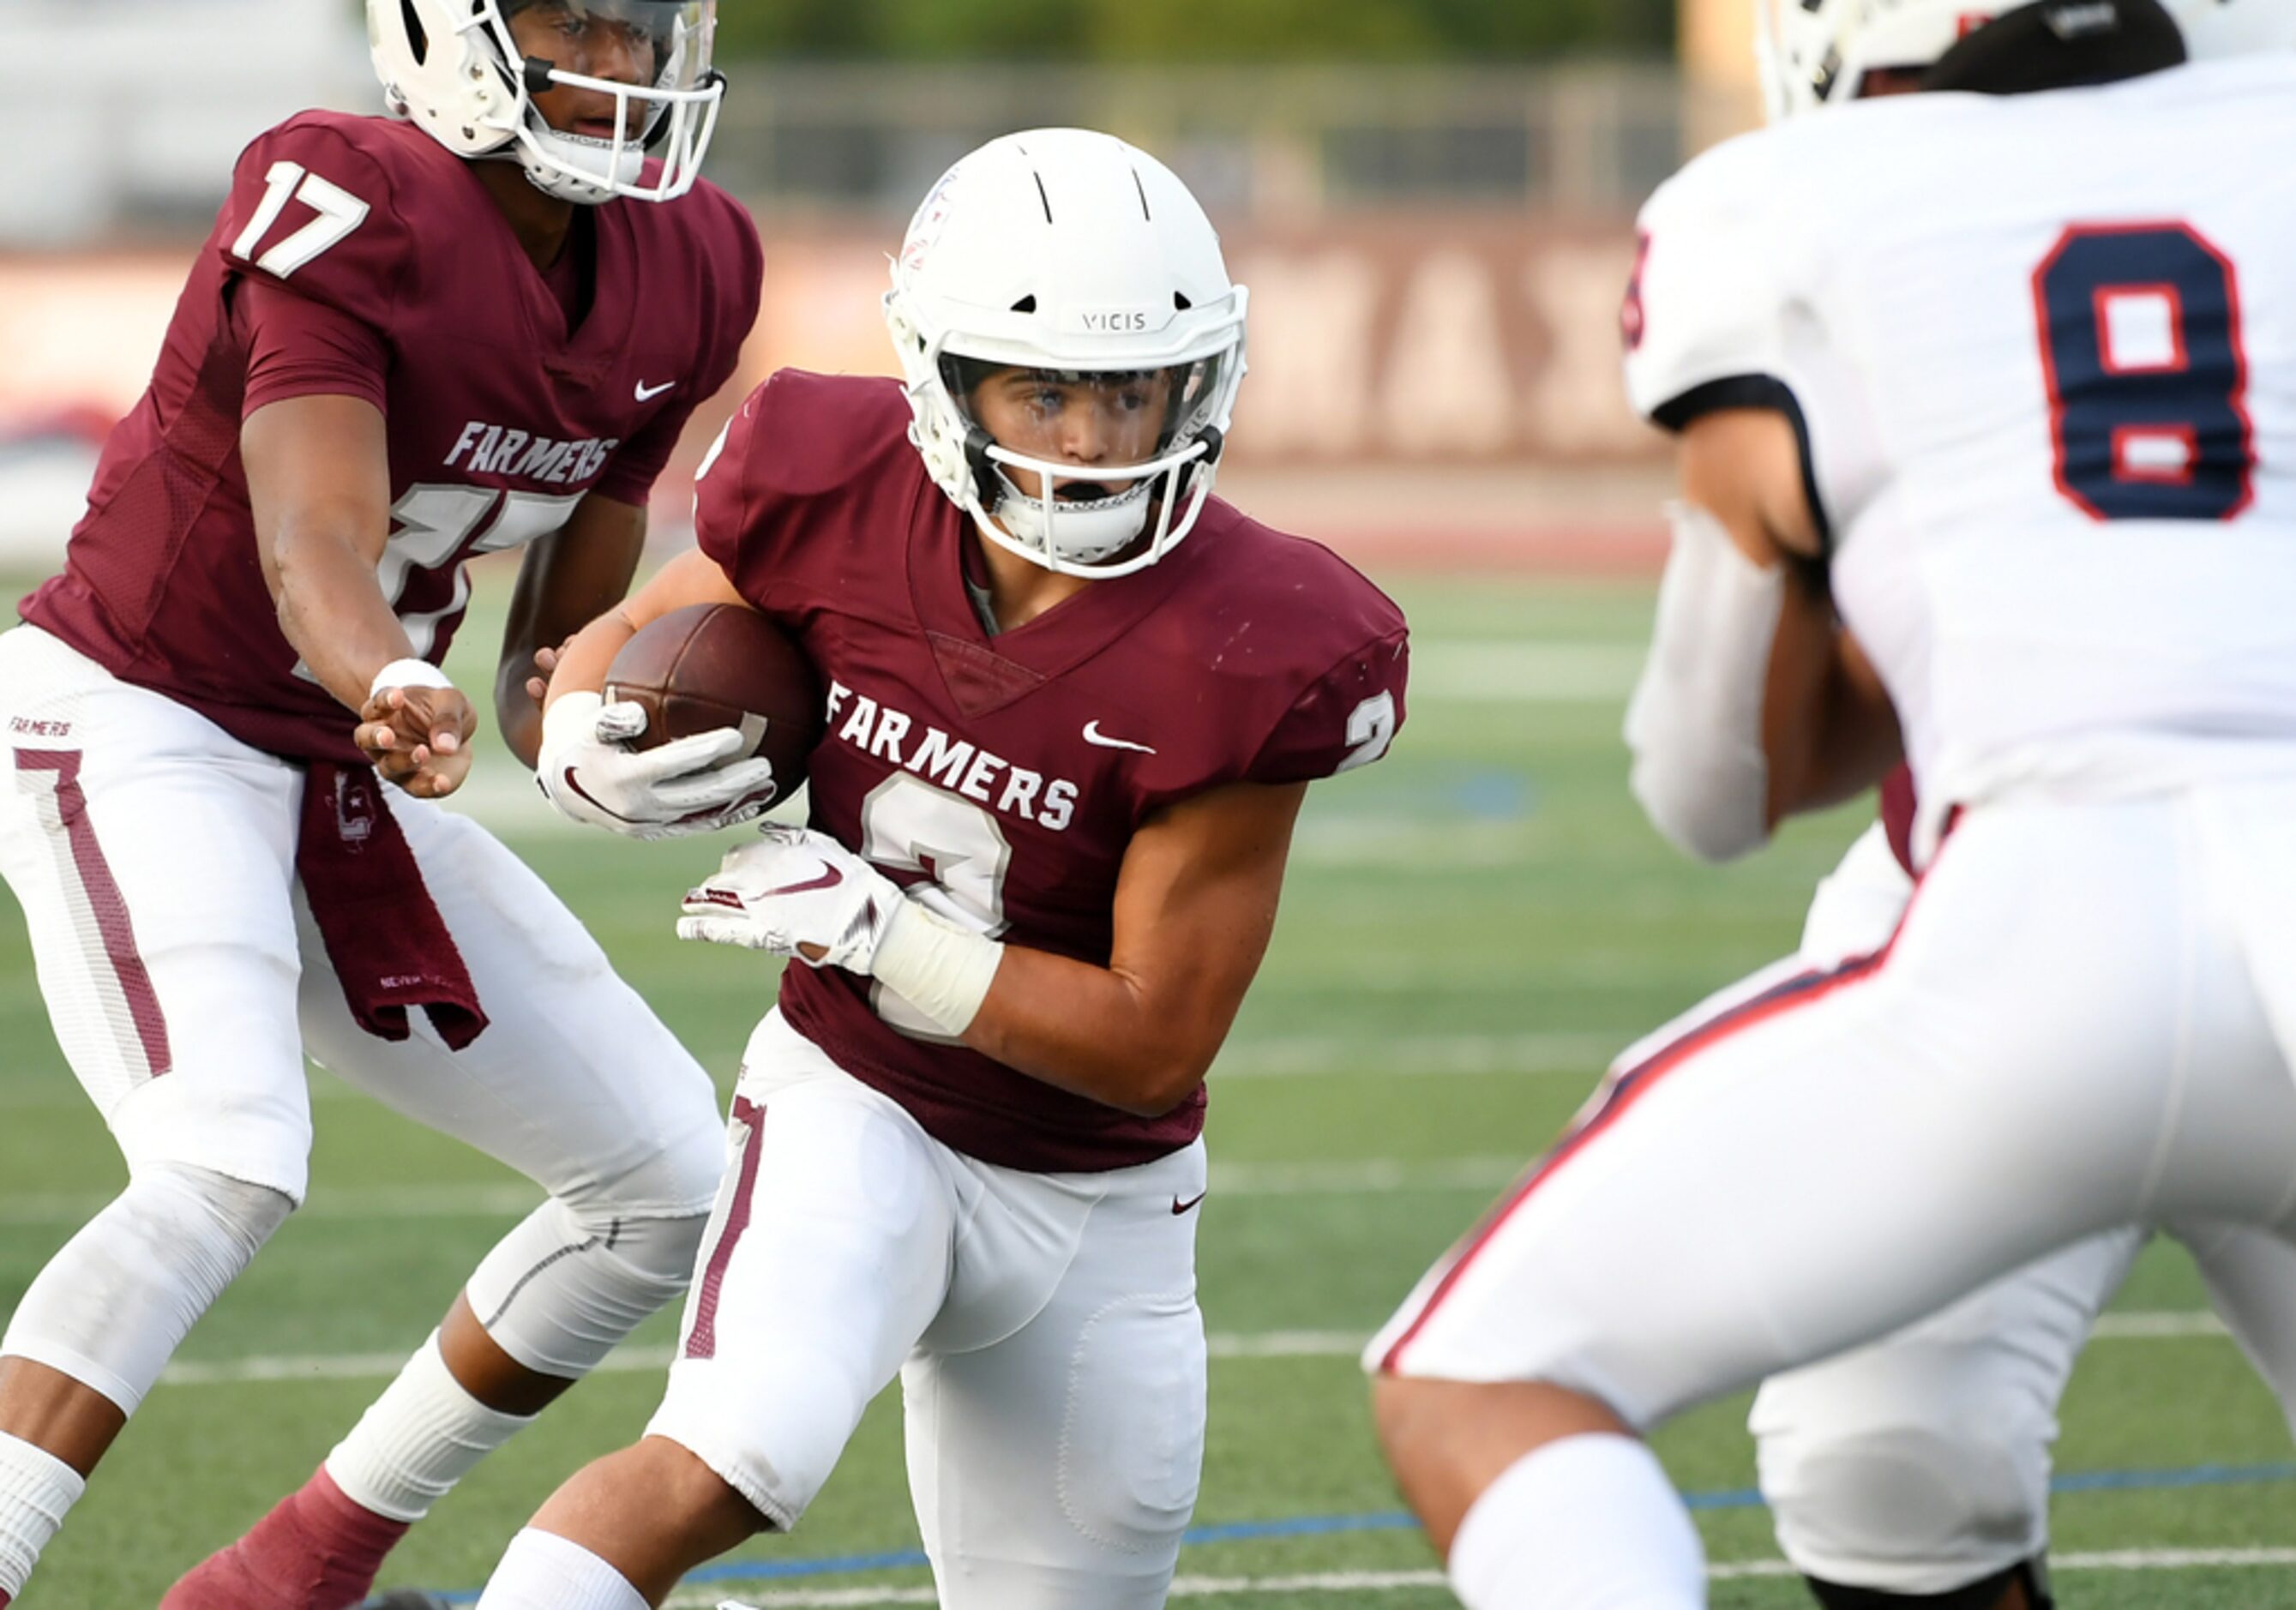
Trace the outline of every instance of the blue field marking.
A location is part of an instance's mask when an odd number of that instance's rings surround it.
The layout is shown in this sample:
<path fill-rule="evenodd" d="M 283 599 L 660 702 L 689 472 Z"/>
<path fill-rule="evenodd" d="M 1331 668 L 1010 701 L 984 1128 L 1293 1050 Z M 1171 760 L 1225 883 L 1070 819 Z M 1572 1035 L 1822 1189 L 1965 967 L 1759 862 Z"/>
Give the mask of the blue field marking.
<path fill-rule="evenodd" d="M 2296 1482 L 2296 1462 L 2246 1466 L 2210 1465 L 2154 1470 L 2112 1470 L 2066 1474 L 2054 1478 L 2051 1490 L 2061 1496 L 2092 1492 L 2184 1489 Z M 804 1560 L 728 1562 L 698 1570 L 684 1579 L 683 1587 L 778 1581 L 924 1567 L 930 1563 L 922 1551 L 904 1550 Z M 1347 1516 L 1309 1516 L 1198 1527 L 1185 1534 L 1186 1547 L 1333 1534 L 1413 1530 L 1418 1523 L 1406 1513 L 1396 1512 Z M 1738 1489 L 1683 1495 L 1692 1511 L 1725 1511 L 1762 1507 L 1758 1489 Z M 470 1591 L 445 1595 L 451 1605 L 475 1604 L 480 1594 Z"/>
<path fill-rule="evenodd" d="M 2057 1477 L 2051 1486 L 2054 1492 L 2063 1494 L 2137 1490 L 2160 1490 L 2226 1485 L 2258 1484 L 2296 1480 L 2296 1462 L 2252 1466 L 2209 1465 L 2153 1471 L 2105 1471 L 2078 1473 Z"/>

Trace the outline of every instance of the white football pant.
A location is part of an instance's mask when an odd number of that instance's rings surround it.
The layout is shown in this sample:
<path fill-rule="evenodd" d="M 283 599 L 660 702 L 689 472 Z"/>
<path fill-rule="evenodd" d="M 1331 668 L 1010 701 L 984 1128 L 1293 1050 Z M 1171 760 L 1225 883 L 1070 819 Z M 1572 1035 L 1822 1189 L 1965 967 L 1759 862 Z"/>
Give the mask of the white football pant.
<path fill-rule="evenodd" d="M 238 742 L 185 705 L 127 684 L 44 632 L 22 627 L 0 636 L 0 868 L 24 908 L 39 980 L 62 1051 L 135 1171 L 157 1162 L 189 1165 L 303 1199 L 312 1129 L 304 1054 L 396 1111 L 496 1156 L 585 1218 L 700 1219 L 715 1192 L 720 1129 L 712 1086 L 696 1063 L 612 970 L 593 939 L 538 878 L 477 824 L 437 804 L 383 790 L 491 1022 L 464 1052 L 448 1052 L 419 1015 L 408 1040 L 386 1043 L 356 1026 L 302 898 L 293 864 L 304 771 Z"/>
<path fill-rule="evenodd" d="M 2296 1031 L 2296 787 L 2275 783 L 2103 804 L 1996 803 L 1968 813 L 1936 859 L 1892 941 L 1878 956 L 1779 981 L 1645 1054 L 1476 1232 L 1438 1265 L 1371 1346 L 1369 1361 L 1404 1376 L 1475 1381 L 1545 1380 L 1597 1397 L 1636 1428 L 1771 1374 L 1883 1335 L 2049 1253 L 2134 1224 L 2231 1222 L 2287 1235 L 2296 1224 L 2296 1093 L 2284 1047 Z M 2126 1263 L 2089 1248 L 2091 1287 Z M 1999 1568 L 2030 1551 L 2024 1536 L 1995 1541 Z M 1845 1416 L 1842 1444 L 1862 1431 Z"/>
<path fill-rule="evenodd" d="M 2047 1256 L 1877 1343 L 1766 1381 L 1754 1404 L 1749 1427 L 1759 1440 L 1761 1483 L 1784 1553 L 1800 1572 L 1829 1581 L 1903 1595 L 1939 1595 L 1999 1574 L 2045 1550 L 2057 1404 L 2097 1315 L 2114 1296 L 2150 1232 L 2123 1226 Z M 2287 1410 L 2296 1404 L 2296 1248 L 2274 1235 L 2236 1224 L 2203 1222 L 2164 1227 L 2194 1255 L 2218 1313 Z M 1793 970 L 1829 967 L 1885 944 L 1914 889 L 1877 825 L 1857 841 L 1815 896 Z M 1685 1028 L 1726 1011 L 1736 991 L 1724 991 L 1688 1014 Z"/>
<path fill-rule="evenodd" d="M 986 1165 L 934 1141 L 903 1107 L 851 1078 L 774 1013 L 755 1031 L 737 1091 L 725 1185 L 689 1296 L 680 1354 L 650 1432 L 686 1447 L 780 1527 L 792 1526 L 828 1476 L 869 1401 L 898 1374 L 903 1386 L 911 1491 L 943 1606 L 951 1610 L 1150 1610 L 1163 1604 L 1198 1489 L 1205 1425 L 1206 1351 L 1193 1269 L 1194 1236 L 1207 1171 L 1201 1142 L 1135 1169 L 1045 1175 Z"/>

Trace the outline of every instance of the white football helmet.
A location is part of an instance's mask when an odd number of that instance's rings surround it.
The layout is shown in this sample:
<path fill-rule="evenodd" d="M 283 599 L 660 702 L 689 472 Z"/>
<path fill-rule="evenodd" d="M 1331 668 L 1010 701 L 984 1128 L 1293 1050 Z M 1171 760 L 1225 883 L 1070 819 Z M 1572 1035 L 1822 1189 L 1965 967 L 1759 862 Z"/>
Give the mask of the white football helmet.
<path fill-rule="evenodd" d="M 911 224 L 883 305 L 914 417 L 909 435 L 939 487 L 973 518 L 984 538 L 1053 571 L 1097 578 L 1126 575 L 1158 562 L 1193 529 L 1212 486 L 1245 364 L 1246 290 L 1230 282 L 1213 226 L 1186 186 L 1157 160 L 1104 133 L 1050 128 L 1001 137 L 957 162 L 930 193 Z M 1032 443 L 1000 443 L 981 423 L 977 392 L 995 376 L 1025 389 L 1033 377 L 1048 395 L 1117 393 L 1115 406 L 1140 413 L 1142 455 L 1084 469 L 1054 446 L 1057 424 Z M 1011 471 L 1035 479 L 1037 491 L 1024 495 Z"/>
<path fill-rule="evenodd" d="M 410 119 L 459 156 L 514 158 L 537 188 L 560 199 L 592 206 L 618 197 L 664 201 L 685 194 L 697 180 L 722 102 L 725 80 L 712 67 L 717 0 L 366 0 L 372 55 L 391 114 Z M 611 133 L 586 134 L 553 128 L 534 104 L 534 96 L 569 87 L 613 97 Z M 530 44 L 537 26 L 551 29 L 553 56 L 520 49 L 510 20 L 525 12 L 541 13 L 528 23 Z M 645 176 L 645 148 L 660 140 L 661 165 L 650 182 Z M 615 65 L 639 82 L 605 75 Z"/>
<path fill-rule="evenodd" d="M 2022 0 L 1757 0 L 1758 52 L 1770 117 L 1775 120 L 1856 99 L 1869 74 L 1877 71 L 1925 70 L 1937 62 L 1962 38 L 2011 12 L 2023 9 Z M 2194 60 L 2296 46 L 2296 0 L 2161 0 L 2162 7 L 2176 21 Z"/>

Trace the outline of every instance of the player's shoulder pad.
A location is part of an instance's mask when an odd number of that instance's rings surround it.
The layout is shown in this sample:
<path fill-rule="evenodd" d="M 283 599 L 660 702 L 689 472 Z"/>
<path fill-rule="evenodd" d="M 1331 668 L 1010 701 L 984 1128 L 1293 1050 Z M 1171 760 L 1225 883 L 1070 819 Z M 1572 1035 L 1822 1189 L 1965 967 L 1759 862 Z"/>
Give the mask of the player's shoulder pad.
<path fill-rule="evenodd" d="M 1403 612 L 1379 587 L 1323 545 L 1268 528 L 1220 504 L 1206 513 L 1215 529 L 1189 539 L 1209 538 L 1202 583 L 1201 653 L 1235 708 L 1256 711 L 1262 736 L 1245 776 L 1262 783 L 1308 781 L 1378 759 L 1403 719 L 1409 634 Z"/>
<path fill-rule="evenodd" d="M 922 480 L 924 468 L 906 443 L 911 414 L 898 382 L 866 377 L 827 376 L 786 368 L 773 374 L 742 401 L 702 467 L 697 489 L 696 530 L 701 546 L 738 580 L 744 565 L 767 562 L 768 550 L 800 535 L 805 506 L 847 493 L 884 493 L 904 485 L 903 473 Z"/>
<path fill-rule="evenodd" d="M 260 135 L 240 156 L 217 240 L 228 272 L 267 277 L 375 326 L 388 328 L 393 308 L 420 296 L 423 213 L 447 211 L 464 180 L 455 168 L 460 160 L 411 127 L 383 119 L 306 111 Z M 458 230 L 446 226 L 431 231 L 436 237 L 452 241 Z"/>
<path fill-rule="evenodd" d="M 1636 410 L 1668 429 L 1681 429 L 1697 415 L 1699 395 L 1721 382 L 1778 377 L 1786 307 L 1805 282 L 1826 187 L 1802 173 L 1808 143 L 1800 137 L 1816 119 L 1806 119 L 1737 136 L 1700 156 L 1656 191 L 1641 212 L 1636 263 L 1623 318 L 1628 386 Z"/>
<path fill-rule="evenodd" d="M 913 416 L 898 382 L 873 377 L 822 374 L 786 368 L 773 374 L 753 393 L 744 411 L 755 407 L 749 455 L 751 486 L 786 497 L 815 497 L 882 472 L 890 463 L 914 461 L 906 436 Z"/>
<path fill-rule="evenodd" d="M 1329 660 L 1362 643 L 1403 631 L 1406 623 L 1401 610 L 1374 583 L 1324 544 L 1271 528 L 1225 505 L 1216 504 L 1207 510 L 1207 524 L 1217 510 L 1226 514 L 1219 530 L 1196 534 L 1210 537 L 1218 573 L 1213 589 L 1226 613 L 1243 612 L 1273 629 L 1290 649 L 1284 658 L 1299 661 Z"/>
<path fill-rule="evenodd" d="M 666 203 L 623 201 L 645 237 L 649 276 L 672 277 L 663 259 L 665 249 L 675 255 L 682 272 L 673 275 L 691 282 L 697 295 L 715 301 L 720 320 L 734 328 L 736 341 L 748 333 L 762 300 L 763 247 L 754 218 L 747 208 L 723 189 L 703 179 L 680 198 Z"/>

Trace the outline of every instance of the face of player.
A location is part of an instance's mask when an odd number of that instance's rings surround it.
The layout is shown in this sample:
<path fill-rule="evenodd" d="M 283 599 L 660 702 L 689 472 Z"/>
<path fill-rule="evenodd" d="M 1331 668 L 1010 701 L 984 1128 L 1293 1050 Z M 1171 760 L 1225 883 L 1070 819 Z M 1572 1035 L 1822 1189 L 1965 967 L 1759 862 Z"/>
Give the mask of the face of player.
<path fill-rule="evenodd" d="M 1054 477 L 1056 499 L 1082 502 L 1100 499 L 1128 490 L 1133 479 L 1099 479 L 1093 472 L 1146 464 L 1159 456 L 1171 416 L 1175 371 L 1160 370 L 1119 374 L 1095 374 L 1012 368 L 996 371 L 976 386 L 969 398 L 972 417 L 1004 449 L 1048 463 L 1078 466 L 1078 478 Z M 1042 497 L 1042 476 L 1013 465 L 1004 472 L 1023 497 Z"/>
<path fill-rule="evenodd" d="M 523 58 L 545 60 L 564 71 L 619 84 L 648 86 L 654 84 L 660 68 L 654 33 L 637 21 L 612 15 L 574 0 L 534 0 L 505 15 L 514 43 Z M 533 105 L 551 127 L 563 133 L 605 140 L 615 138 L 616 102 L 612 94 L 560 84 L 533 97 Z M 646 110 L 633 103 L 624 134 L 634 139 L 643 133 Z"/>

